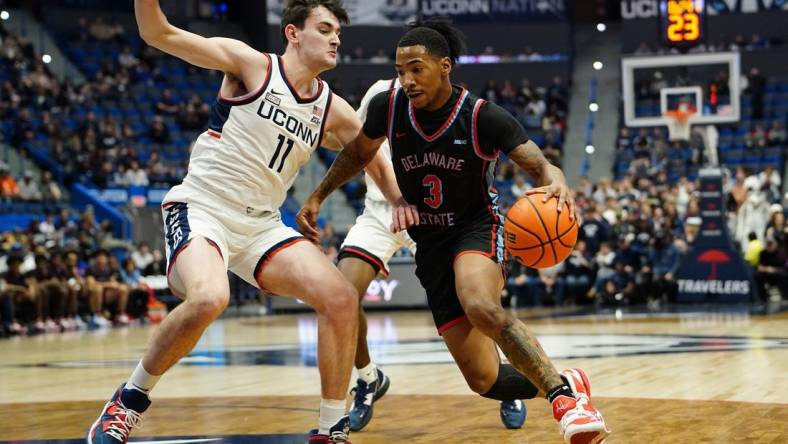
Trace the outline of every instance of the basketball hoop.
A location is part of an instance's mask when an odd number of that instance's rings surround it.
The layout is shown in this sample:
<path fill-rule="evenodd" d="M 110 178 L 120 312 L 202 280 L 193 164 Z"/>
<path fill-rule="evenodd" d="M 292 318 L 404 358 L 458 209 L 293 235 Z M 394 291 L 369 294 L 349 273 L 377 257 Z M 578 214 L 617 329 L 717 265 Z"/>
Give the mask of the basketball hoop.
<path fill-rule="evenodd" d="M 669 141 L 688 141 L 690 137 L 691 118 L 695 115 L 695 111 L 688 108 L 668 111 L 662 115 L 668 120 L 667 125 L 669 132 Z"/>

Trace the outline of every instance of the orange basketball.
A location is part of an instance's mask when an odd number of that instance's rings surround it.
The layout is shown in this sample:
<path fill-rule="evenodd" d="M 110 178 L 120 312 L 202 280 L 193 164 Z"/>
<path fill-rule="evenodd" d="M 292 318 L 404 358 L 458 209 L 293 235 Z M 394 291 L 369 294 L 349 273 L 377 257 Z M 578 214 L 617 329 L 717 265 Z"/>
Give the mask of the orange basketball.
<path fill-rule="evenodd" d="M 565 204 L 562 213 L 557 211 L 558 198 L 551 198 L 546 202 L 542 202 L 544 195 L 538 194 L 525 196 L 517 201 L 507 213 L 504 225 L 505 235 L 505 245 L 510 254 L 526 266 L 537 268 L 548 268 L 561 262 L 569 256 L 575 245 L 578 234 L 577 220 L 570 220 L 568 209 Z"/>

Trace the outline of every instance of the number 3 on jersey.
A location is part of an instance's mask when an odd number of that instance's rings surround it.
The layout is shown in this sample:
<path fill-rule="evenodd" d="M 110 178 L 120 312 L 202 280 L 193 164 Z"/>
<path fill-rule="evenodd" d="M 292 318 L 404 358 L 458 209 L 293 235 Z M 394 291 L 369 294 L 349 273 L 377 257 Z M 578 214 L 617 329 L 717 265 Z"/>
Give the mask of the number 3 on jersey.
<path fill-rule="evenodd" d="M 430 174 L 424 177 L 422 183 L 426 187 L 428 187 L 430 196 L 423 199 L 424 203 L 435 210 L 440 207 L 443 201 L 442 188 L 442 181 L 435 175 Z"/>
<path fill-rule="evenodd" d="M 273 170 L 280 153 L 285 141 L 287 141 L 287 146 L 276 171 L 277 173 L 281 173 L 284 163 L 286 159 L 290 153 L 294 145 L 294 140 L 287 138 L 281 134 L 276 137 L 278 137 L 278 144 L 273 156 L 268 164 L 268 168 Z"/>

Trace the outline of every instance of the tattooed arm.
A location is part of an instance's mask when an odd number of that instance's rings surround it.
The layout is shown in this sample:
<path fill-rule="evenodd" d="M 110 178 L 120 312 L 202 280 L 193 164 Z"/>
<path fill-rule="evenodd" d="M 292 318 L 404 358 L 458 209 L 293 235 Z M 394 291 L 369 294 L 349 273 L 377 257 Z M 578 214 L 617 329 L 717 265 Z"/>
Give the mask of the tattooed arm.
<path fill-rule="evenodd" d="M 547 201 L 550 197 L 558 197 L 558 211 L 560 212 L 563 208 L 564 203 L 566 203 L 570 212 L 570 218 L 574 219 L 576 216 L 576 207 L 572 193 L 567 184 L 566 179 L 561 169 L 553 165 L 546 159 L 538 146 L 530 140 L 514 148 L 509 154 L 510 159 L 528 173 L 536 182 L 538 187 L 528 191 L 528 194 L 544 193 L 543 201 Z"/>

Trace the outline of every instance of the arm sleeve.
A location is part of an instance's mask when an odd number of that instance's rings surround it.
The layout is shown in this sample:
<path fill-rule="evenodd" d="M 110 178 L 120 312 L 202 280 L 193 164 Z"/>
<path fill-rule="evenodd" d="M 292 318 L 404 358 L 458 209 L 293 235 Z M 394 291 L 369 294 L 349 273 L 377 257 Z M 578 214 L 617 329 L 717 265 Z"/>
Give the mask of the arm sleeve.
<path fill-rule="evenodd" d="M 483 151 L 487 154 L 494 155 L 497 150 L 507 154 L 518 146 L 528 141 L 529 139 L 525 131 L 517 120 L 507 111 L 494 103 L 486 102 L 480 107 L 477 118 L 477 128 L 479 136 L 479 143 Z"/>
<path fill-rule="evenodd" d="M 374 96 L 369 102 L 367 109 L 366 119 L 364 120 L 363 131 L 365 135 L 371 139 L 378 139 L 386 135 L 388 122 L 387 121 L 388 117 L 389 91 L 384 91 Z"/>

